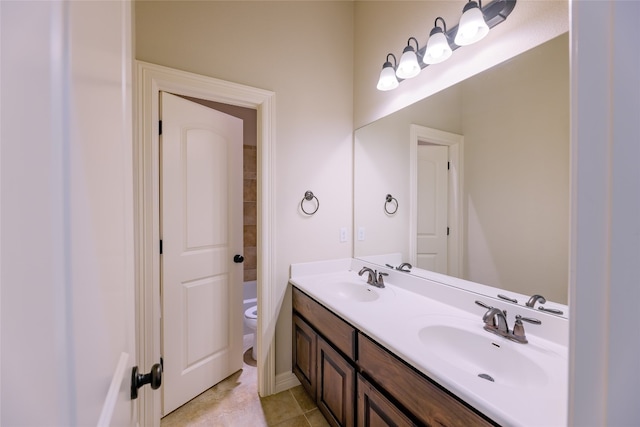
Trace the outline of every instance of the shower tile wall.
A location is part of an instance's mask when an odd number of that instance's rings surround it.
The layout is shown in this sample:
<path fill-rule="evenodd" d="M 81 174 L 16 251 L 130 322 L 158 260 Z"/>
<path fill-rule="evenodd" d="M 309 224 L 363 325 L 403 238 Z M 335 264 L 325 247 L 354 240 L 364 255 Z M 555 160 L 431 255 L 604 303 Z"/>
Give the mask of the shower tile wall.
<path fill-rule="evenodd" d="M 257 234 L 257 230 L 256 226 L 257 222 L 257 151 L 256 146 L 243 145 L 243 171 L 244 175 L 243 194 L 244 230 L 243 234 L 244 248 L 244 282 L 256 280 L 257 274 L 257 252 L 256 248 Z"/>

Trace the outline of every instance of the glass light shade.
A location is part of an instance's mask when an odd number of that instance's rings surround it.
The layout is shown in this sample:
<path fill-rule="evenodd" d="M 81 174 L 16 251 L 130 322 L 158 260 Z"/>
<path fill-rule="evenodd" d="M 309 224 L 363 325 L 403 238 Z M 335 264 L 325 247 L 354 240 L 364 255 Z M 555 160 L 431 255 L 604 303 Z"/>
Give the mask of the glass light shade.
<path fill-rule="evenodd" d="M 489 33 L 489 28 L 484 19 L 484 17 L 476 2 L 472 1 L 466 4 L 463 10 L 463 14 L 460 20 L 457 33 L 454 41 L 456 45 L 463 46 L 472 44 L 484 38 Z"/>
<path fill-rule="evenodd" d="M 394 89 L 398 87 L 399 83 L 396 77 L 395 70 L 390 62 L 386 62 L 380 74 L 379 80 L 377 85 L 377 89 L 381 91 L 386 91 Z"/>
<path fill-rule="evenodd" d="M 418 65 L 417 57 L 414 50 L 412 46 L 407 46 L 404 50 L 403 54 L 400 60 L 396 73 L 397 77 L 403 79 L 408 79 L 416 76 L 420 73 L 421 69 L 419 63 Z"/>
<path fill-rule="evenodd" d="M 444 61 L 452 55 L 452 51 L 446 38 L 443 32 L 439 27 L 435 27 L 432 31 L 428 40 L 423 62 L 426 64 L 436 64 Z"/>

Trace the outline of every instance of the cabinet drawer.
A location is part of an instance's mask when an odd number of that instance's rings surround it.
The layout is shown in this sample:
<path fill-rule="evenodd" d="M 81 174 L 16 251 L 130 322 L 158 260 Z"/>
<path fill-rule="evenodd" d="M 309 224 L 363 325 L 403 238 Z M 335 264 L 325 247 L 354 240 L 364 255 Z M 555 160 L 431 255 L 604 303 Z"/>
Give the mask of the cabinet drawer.
<path fill-rule="evenodd" d="M 352 360 L 355 360 L 355 352 L 356 330 L 350 325 L 295 287 L 292 288 L 293 309 L 312 326 L 319 333 L 330 340 L 332 344 Z"/>
<path fill-rule="evenodd" d="M 474 426 L 488 426 L 495 425 L 478 414 L 435 384 L 408 366 L 393 355 L 365 336 L 360 334 L 358 338 L 358 364 L 361 370 L 374 378 L 377 384 L 384 389 L 419 420 L 428 425 L 455 426 L 465 427 Z"/>

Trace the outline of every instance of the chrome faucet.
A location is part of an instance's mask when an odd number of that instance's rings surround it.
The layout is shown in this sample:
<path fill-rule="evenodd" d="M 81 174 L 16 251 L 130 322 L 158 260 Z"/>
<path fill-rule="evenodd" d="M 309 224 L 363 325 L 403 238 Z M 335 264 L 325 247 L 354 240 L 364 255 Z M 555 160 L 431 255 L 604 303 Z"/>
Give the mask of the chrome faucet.
<path fill-rule="evenodd" d="M 381 288 L 385 288 L 383 276 L 387 276 L 389 273 L 378 272 L 368 267 L 364 267 L 359 271 L 358 275 L 362 276 L 365 272 L 368 273 L 367 284 L 374 286 Z"/>
<path fill-rule="evenodd" d="M 403 263 L 396 267 L 397 270 L 404 272 L 410 272 L 412 265 L 409 263 Z M 405 268 L 406 266 L 406 270 Z"/>
<path fill-rule="evenodd" d="M 499 310 L 501 309 L 491 307 L 483 316 L 483 321 L 485 325 L 484 329 L 498 334 L 504 336 L 509 333 L 509 329 L 507 323 L 506 315 L 506 311 Z"/>
<path fill-rule="evenodd" d="M 477 304 L 487 309 L 482 319 L 485 324 L 483 328 L 487 331 L 511 340 L 520 343 L 526 344 L 528 341 L 525 334 L 524 326 L 522 321 L 524 321 L 535 324 L 541 324 L 540 320 L 532 318 L 526 318 L 516 314 L 516 320 L 512 331 L 509 330 L 506 314 L 508 313 L 504 310 L 488 306 L 480 301 L 476 301 Z"/>
<path fill-rule="evenodd" d="M 530 299 L 526 302 L 526 306 L 529 307 L 534 307 L 535 303 L 539 301 L 542 304 L 546 303 L 546 299 L 541 295 L 537 294 L 535 294 L 530 297 Z"/>
<path fill-rule="evenodd" d="M 412 267 L 413 266 L 409 263 L 401 263 L 399 266 L 395 267 L 394 266 L 387 263 L 386 266 L 392 269 L 393 269 L 404 272 L 410 272 Z"/>

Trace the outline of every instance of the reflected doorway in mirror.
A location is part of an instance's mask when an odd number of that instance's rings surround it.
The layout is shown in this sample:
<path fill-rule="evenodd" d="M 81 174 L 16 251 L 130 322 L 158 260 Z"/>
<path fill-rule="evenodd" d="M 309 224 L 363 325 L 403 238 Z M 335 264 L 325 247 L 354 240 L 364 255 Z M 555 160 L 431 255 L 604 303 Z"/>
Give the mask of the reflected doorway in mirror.
<path fill-rule="evenodd" d="M 460 211 L 462 204 L 461 196 L 463 183 L 462 170 L 462 160 L 464 137 L 460 135 L 413 124 L 410 127 L 410 208 L 409 243 L 410 263 L 420 268 L 454 276 L 458 276 L 461 272 L 463 243 L 462 216 Z"/>

